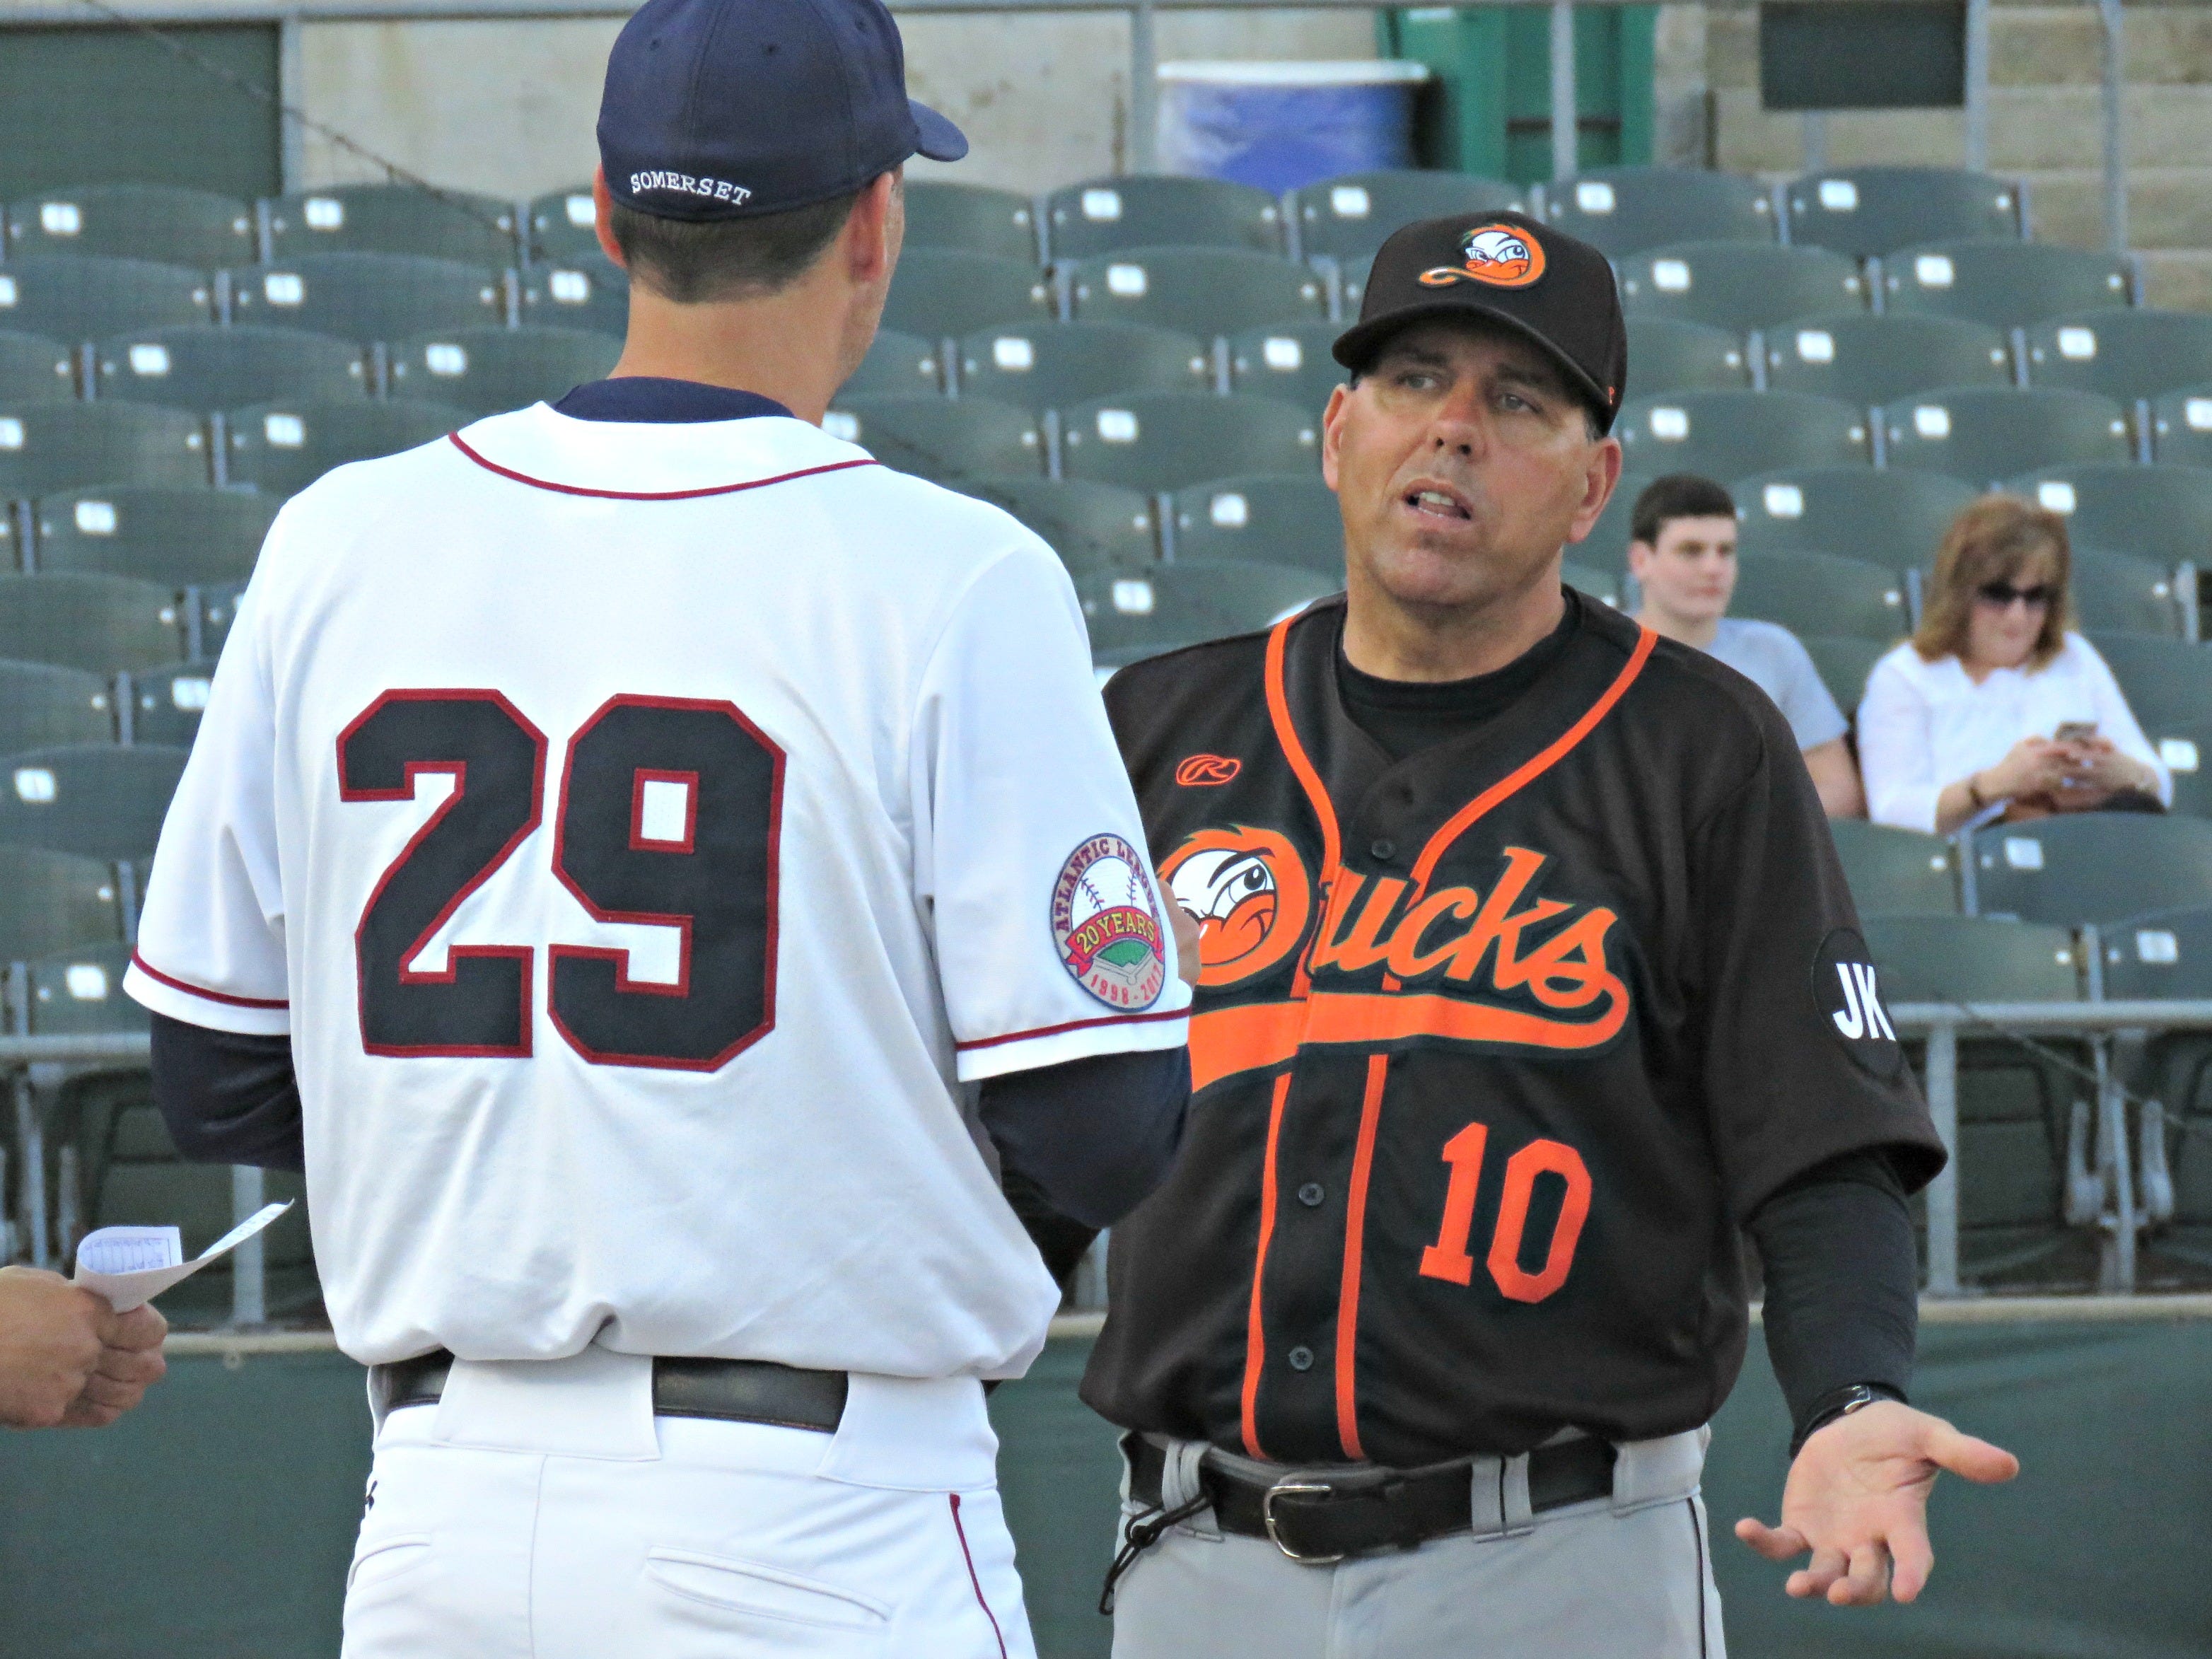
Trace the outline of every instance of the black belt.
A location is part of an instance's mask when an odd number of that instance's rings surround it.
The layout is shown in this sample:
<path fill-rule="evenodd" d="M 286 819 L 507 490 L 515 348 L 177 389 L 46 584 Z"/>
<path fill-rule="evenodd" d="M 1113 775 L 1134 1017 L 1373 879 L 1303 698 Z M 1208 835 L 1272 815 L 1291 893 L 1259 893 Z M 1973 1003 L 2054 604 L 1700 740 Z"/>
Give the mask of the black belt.
<path fill-rule="evenodd" d="M 848 1377 L 846 1372 L 799 1369 L 765 1361 L 657 1357 L 653 1359 L 652 1400 L 655 1416 L 710 1419 L 834 1432 L 840 1425 L 848 1395 Z M 373 1414 L 379 1424 L 391 1411 L 438 1402 L 455 1357 L 442 1348 L 423 1356 L 370 1366 L 369 1384 Z"/>
<path fill-rule="evenodd" d="M 1272 1480 L 1230 1470 L 1208 1455 L 1198 1468 L 1200 1487 L 1222 1532 L 1269 1539 L 1291 1559 L 1317 1565 L 1390 1548 L 1407 1548 L 1474 1527 L 1471 1457 L 1411 1470 L 1357 1467 L 1338 1470 L 1287 1470 Z M 1585 1437 L 1534 1449 L 1527 1458 L 1529 1509 L 1540 1512 L 1612 1495 L 1615 1448 L 1606 1440 Z M 1134 1434 L 1123 1438 L 1131 1462 L 1130 1495 L 1137 1503 L 1157 1509 L 1161 1505 L 1165 1453 L 1150 1439 Z"/>

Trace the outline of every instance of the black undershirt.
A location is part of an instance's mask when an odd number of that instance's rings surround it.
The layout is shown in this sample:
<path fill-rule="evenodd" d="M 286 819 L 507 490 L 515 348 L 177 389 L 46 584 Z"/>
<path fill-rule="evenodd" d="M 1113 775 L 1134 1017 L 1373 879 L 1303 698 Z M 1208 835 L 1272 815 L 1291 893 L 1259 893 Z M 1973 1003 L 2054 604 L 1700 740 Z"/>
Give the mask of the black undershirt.
<path fill-rule="evenodd" d="M 1884 1155 L 1869 1150 L 1831 1159 L 1784 1186 L 1750 1218 L 1747 1228 L 1760 1254 L 1765 1284 L 1764 1324 L 1769 1355 L 1800 1437 L 1825 1415 L 1836 1392 L 1861 1382 L 1905 1398 L 1917 1340 L 1918 1260 L 1903 1186 Z M 1510 707 L 1531 689 L 1565 648 L 1579 626 L 1579 608 L 1571 599 L 1559 627 L 1528 651 L 1497 672 L 1453 682 L 1400 682 L 1371 676 L 1350 664 L 1340 640 L 1336 653 L 1337 685 L 1348 717 L 1396 763 L 1475 727 Z"/>

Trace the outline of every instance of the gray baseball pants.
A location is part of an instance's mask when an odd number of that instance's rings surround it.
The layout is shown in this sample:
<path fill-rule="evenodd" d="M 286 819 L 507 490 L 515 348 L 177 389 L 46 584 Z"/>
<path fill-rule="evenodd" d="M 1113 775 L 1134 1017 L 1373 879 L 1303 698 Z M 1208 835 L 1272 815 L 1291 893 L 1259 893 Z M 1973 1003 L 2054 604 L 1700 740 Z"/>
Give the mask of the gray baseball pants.
<path fill-rule="evenodd" d="M 1613 1496 L 1532 1515 L 1525 1509 L 1526 1477 L 1479 1459 L 1474 1489 L 1491 1499 L 1474 1533 L 1449 1535 L 1417 1547 L 1316 1566 L 1296 1563 L 1264 1539 L 1221 1534 L 1205 1509 L 1140 1554 L 1119 1583 L 1115 1607 L 1114 1659 L 1203 1659 L 1258 1654 L 1278 1659 L 1725 1659 L 1720 1605 L 1711 1573 L 1706 1515 L 1698 1491 L 1707 1433 L 1704 1431 L 1620 1446 Z M 1164 1496 L 1170 1508 L 1195 1497 L 1196 1449 L 1170 1442 Z M 1123 1524 L 1146 1512 L 1124 1501 Z"/>

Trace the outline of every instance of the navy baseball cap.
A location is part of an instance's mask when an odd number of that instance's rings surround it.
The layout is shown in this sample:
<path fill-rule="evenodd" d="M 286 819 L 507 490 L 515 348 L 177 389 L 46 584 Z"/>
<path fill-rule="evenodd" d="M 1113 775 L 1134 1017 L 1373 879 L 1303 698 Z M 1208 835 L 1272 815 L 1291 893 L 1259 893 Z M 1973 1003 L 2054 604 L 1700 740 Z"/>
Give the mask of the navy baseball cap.
<path fill-rule="evenodd" d="M 655 217 L 697 222 L 777 213 L 849 194 L 916 154 L 949 162 L 967 154 L 967 139 L 950 120 L 907 96 L 901 34 L 881 0 L 648 0 L 623 27 L 610 56 L 597 134 L 610 193 L 618 204 Z"/>

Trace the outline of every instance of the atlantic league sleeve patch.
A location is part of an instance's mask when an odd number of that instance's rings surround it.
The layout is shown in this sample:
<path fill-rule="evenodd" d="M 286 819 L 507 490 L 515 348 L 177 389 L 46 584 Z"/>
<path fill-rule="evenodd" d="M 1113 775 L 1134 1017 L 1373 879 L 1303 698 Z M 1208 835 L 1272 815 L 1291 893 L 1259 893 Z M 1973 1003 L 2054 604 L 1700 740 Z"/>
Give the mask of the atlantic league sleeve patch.
<path fill-rule="evenodd" d="M 1142 1010 L 1158 1000 L 1166 980 L 1159 906 L 1145 860 L 1124 838 L 1104 833 L 1082 842 L 1066 859 L 1054 885 L 1050 909 L 1051 931 L 1061 960 L 1077 982 L 1101 1001 L 1119 1010 Z"/>

